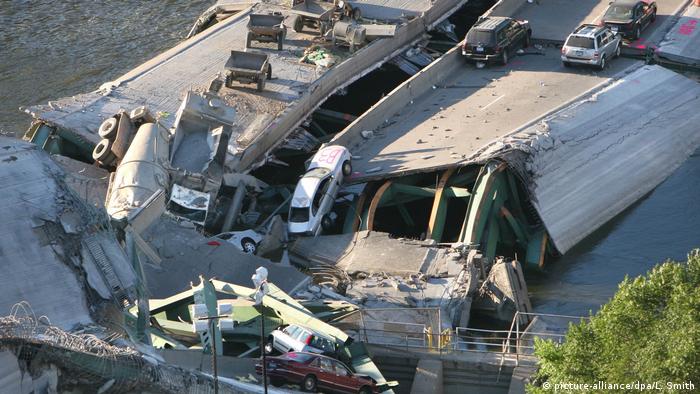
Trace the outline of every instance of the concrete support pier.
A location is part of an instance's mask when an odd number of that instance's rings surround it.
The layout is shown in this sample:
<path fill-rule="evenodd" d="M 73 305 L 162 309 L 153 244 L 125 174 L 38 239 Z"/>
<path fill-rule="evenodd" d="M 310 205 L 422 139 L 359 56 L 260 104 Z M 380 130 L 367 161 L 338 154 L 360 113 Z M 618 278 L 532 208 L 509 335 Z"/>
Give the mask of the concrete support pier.
<path fill-rule="evenodd" d="M 419 360 L 410 393 L 415 394 L 430 393 L 439 394 L 443 394 L 443 364 L 441 360 L 435 359 L 424 359 Z"/>

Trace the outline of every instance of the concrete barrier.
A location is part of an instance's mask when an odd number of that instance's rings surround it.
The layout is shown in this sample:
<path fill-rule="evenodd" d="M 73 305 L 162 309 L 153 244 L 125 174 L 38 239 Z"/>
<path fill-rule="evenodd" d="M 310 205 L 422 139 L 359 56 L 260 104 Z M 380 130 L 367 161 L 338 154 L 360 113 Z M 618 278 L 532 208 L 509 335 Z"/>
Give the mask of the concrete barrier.
<path fill-rule="evenodd" d="M 511 16 L 516 14 L 527 2 L 526 0 L 499 0 L 496 4 L 489 9 L 483 16 Z"/>
<path fill-rule="evenodd" d="M 440 0 L 435 2 L 434 6 L 421 17 L 414 19 L 399 27 L 394 38 L 388 39 L 376 40 L 356 52 L 353 57 L 336 66 L 332 72 L 328 72 L 308 87 L 308 91 L 297 101 L 291 104 L 251 142 L 239 158 L 231 163 L 232 169 L 236 172 L 242 172 L 249 169 L 258 161 L 264 158 L 265 153 L 275 148 L 287 136 L 300 125 L 302 121 L 324 102 L 329 97 L 337 91 L 377 68 L 420 39 L 430 27 L 446 18 L 450 13 L 465 4 L 466 0 L 457 1 L 445 0 Z"/>
<path fill-rule="evenodd" d="M 405 107 L 410 106 L 413 100 L 432 89 L 437 84 L 444 83 L 445 76 L 459 69 L 464 68 L 464 59 L 462 59 L 459 46 L 449 51 L 439 59 L 431 64 L 397 87 L 353 122 L 345 129 L 334 137 L 329 144 L 335 144 L 342 145 L 351 150 L 363 140 L 361 134 L 362 130 L 374 130 L 377 126 L 385 123 L 385 121 Z"/>

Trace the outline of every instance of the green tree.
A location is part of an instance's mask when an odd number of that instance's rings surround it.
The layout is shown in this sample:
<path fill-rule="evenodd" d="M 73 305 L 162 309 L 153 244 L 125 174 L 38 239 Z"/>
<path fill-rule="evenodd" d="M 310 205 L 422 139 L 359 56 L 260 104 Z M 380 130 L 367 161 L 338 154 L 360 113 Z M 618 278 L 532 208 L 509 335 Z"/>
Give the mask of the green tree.
<path fill-rule="evenodd" d="M 656 266 L 645 275 L 633 279 L 625 278 L 612 299 L 587 321 L 570 325 L 565 342 L 560 345 L 544 340 L 537 340 L 534 346 L 540 368 L 527 388 L 528 393 L 554 393 L 554 383 L 594 383 L 600 381 L 610 383 L 659 382 L 663 392 L 678 392 L 686 390 L 666 386 L 667 382 L 681 383 L 692 381 L 694 388 L 693 392 L 700 392 L 700 249 L 689 254 L 687 262 L 665 262 Z M 587 392 L 607 392 L 610 390 L 591 390 Z M 617 391 L 640 392 L 635 389 Z"/>

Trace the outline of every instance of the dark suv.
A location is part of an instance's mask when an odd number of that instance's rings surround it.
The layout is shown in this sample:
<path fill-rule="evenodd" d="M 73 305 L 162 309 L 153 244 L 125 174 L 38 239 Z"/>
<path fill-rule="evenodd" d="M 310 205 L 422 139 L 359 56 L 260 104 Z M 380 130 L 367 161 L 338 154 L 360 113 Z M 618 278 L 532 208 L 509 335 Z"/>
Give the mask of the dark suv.
<path fill-rule="evenodd" d="M 655 2 L 651 0 L 619 0 L 611 2 L 602 19 L 602 23 L 607 26 L 614 32 L 626 37 L 634 40 L 639 39 L 641 32 L 650 24 L 655 21 L 657 12 L 657 6 Z"/>
<path fill-rule="evenodd" d="M 468 32 L 466 37 L 462 45 L 462 54 L 468 59 L 483 62 L 491 62 L 494 60 L 500 61 L 503 65 L 507 64 L 509 57 L 516 51 L 521 48 L 529 46 L 531 34 L 531 30 L 528 21 L 520 21 L 507 17 L 485 17 L 476 22 Z"/>

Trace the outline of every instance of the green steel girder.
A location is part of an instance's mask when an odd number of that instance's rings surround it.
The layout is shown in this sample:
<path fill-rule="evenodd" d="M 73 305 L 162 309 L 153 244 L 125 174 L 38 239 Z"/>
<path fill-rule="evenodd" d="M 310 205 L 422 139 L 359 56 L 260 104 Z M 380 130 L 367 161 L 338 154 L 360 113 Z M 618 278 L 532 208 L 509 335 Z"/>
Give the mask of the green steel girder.
<path fill-rule="evenodd" d="M 473 196 L 470 200 L 460 238 L 461 242 L 468 244 L 480 244 L 486 227 L 497 192 L 502 188 L 503 180 L 499 175 L 504 171 L 505 165 L 499 163 L 491 162 L 482 167 L 473 190 Z"/>
<path fill-rule="evenodd" d="M 454 174 L 449 180 L 447 184 L 451 186 L 470 185 L 474 184 L 478 176 L 478 172 L 470 169 L 462 173 Z"/>
<path fill-rule="evenodd" d="M 464 243 L 478 245 L 488 259 L 494 259 L 498 249 L 498 244 L 513 246 L 518 246 L 526 251 L 525 262 L 529 265 L 541 266 L 544 260 L 547 242 L 547 235 L 545 229 L 538 229 L 534 231 L 528 225 L 520 205 L 521 201 L 514 176 L 506 171 L 506 167 L 504 163 L 490 162 L 483 167 L 476 181 L 461 234 L 460 239 Z"/>
<path fill-rule="evenodd" d="M 529 238 L 525 230 L 522 226 L 520 221 L 516 219 L 507 207 L 501 205 L 500 210 L 501 216 L 506 220 L 512 230 L 515 234 L 516 238 L 516 242 L 522 245 L 526 245 Z"/>
<path fill-rule="evenodd" d="M 427 237 L 439 242 L 442 240 L 446 221 L 447 209 L 447 198 L 445 194 L 445 188 L 450 178 L 454 174 L 455 168 L 446 171 L 441 175 L 437 185 L 427 229 Z"/>
<path fill-rule="evenodd" d="M 399 183 L 392 183 L 390 190 L 395 193 L 400 193 L 415 196 L 421 198 L 432 198 L 435 194 L 435 189 L 427 187 L 423 187 L 405 184 Z"/>
<path fill-rule="evenodd" d="M 406 208 L 404 204 L 397 204 L 397 208 L 405 223 L 407 225 L 410 227 L 414 227 L 415 223 L 409 212 Z"/>
<path fill-rule="evenodd" d="M 548 234 L 543 228 L 532 235 L 527 245 L 526 256 L 526 262 L 528 266 L 542 268 L 544 264 L 544 260 L 547 248 L 548 240 Z"/>

